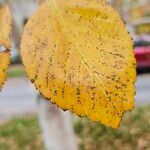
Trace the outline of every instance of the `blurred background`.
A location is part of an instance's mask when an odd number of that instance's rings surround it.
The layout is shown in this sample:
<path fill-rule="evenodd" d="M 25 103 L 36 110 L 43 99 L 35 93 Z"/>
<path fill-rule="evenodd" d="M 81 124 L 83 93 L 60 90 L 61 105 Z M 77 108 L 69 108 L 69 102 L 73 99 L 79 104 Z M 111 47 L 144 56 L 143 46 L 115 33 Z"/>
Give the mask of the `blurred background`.
<path fill-rule="evenodd" d="M 134 110 L 124 115 L 120 128 L 116 130 L 105 127 L 99 123 L 95 123 L 84 118 L 81 119 L 74 115 L 72 115 L 68 112 L 63 112 L 54 106 L 50 105 L 47 109 L 47 102 L 42 100 L 35 89 L 26 76 L 21 63 L 19 46 L 20 44 L 20 38 L 25 24 L 36 9 L 38 5 L 38 0 L 14 0 L 11 6 L 13 14 L 14 25 L 13 30 L 13 36 L 11 56 L 11 65 L 8 71 L 8 79 L 0 95 L 0 150 L 42 150 L 46 149 L 59 150 L 75 150 L 73 149 L 85 150 L 150 150 L 150 0 L 109 0 L 109 3 L 117 10 L 118 10 L 123 19 L 126 24 L 126 27 L 132 36 L 134 41 L 135 46 L 134 51 L 137 62 L 137 73 L 138 73 L 136 85 L 137 95 L 136 93 L 135 102 L 136 106 Z M 71 148 L 63 148 L 66 138 Z M 1 3 L 7 3 L 7 0 L 0 0 Z M 50 112 L 45 112 L 44 110 L 48 110 Z M 61 149 L 59 146 L 56 145 L 61 145 Z"/>

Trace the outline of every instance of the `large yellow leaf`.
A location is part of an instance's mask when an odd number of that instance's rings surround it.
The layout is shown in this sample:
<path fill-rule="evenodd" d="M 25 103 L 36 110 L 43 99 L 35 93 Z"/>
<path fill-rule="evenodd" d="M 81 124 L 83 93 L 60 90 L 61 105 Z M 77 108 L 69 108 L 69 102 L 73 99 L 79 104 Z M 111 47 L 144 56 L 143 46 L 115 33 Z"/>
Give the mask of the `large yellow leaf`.
<path fill-rule="evenodd" d="M 27 73 L 32 82 L 34 82 L 35 86 L 46 99 L 50 99 L 64 110 L 69 110 L 80 116 L 85 116 L 95 121 L 98 121 L 107 126 L 117 128 L 121 120 L 123 113 L 128 110 L 132 110 L 134 106 L 134 83 L 136 78 L 135 65 L 135 60 L 133 52 L 132 40 L 125 29 L 124 25 L 117 12 L 108 5 L 104 3 L 100 3 L 95 0 L 88 1 L 88 0 L 52 0 L 48 3 L 41 6 L 29 21 L 26 26 L 23 35 L 21 45 L 21 52 L 24 65 Z"/>
<path fill-rule="evenodd" d="M 9 36 L 11 32 L 11 25 L 12 23 L 11 14 L 8 6 L 3 6 L 5 7 L 0 6 L 0 89 L 2 88 L 2 84 L 3 84 L 6 78 L 6 71 L 8 67 L 8 65 L 10 61 L 10 56 L 9 52 L 10 46 L 10 40 Z"/>

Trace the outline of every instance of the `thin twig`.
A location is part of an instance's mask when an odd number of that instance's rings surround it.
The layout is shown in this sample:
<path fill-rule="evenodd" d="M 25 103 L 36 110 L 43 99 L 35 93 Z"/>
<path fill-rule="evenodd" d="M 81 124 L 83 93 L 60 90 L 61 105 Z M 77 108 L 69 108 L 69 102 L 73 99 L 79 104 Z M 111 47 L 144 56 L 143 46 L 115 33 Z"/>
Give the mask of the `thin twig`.
<path fill-rule="evenodd" d="M 43 4 L 44 2 L 45 4 L 45 0 L 39 0 L 39 5 Z"/>

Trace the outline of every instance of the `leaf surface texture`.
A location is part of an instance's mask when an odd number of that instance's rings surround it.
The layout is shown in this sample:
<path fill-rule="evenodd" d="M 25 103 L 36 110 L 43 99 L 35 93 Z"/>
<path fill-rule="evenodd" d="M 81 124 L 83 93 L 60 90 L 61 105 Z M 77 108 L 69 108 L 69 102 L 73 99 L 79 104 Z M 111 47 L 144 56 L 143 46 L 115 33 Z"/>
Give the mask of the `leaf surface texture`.
<path fill-rule="evenodd" d="M 33 83 L 40 92 L 46 99 L 50 99 L 64 110 L 69 110 L 80 116 L 85 116 L 95 121 L 98 121 L 107 126 L 118 128 L 123 113 L 128 110 L 132 110 L 134 106 L 134 95 L 135 93 L 134 84 L 136 77 L 135 64 L 135 60 L 133 52 L 133 44 L 131 38 L 126 30 L 124 25 L 117 12 L 104 2 L 94 0 L 90 1 L 86 0 L 52 0 L 47 3 L 42 5 L 31 18 L 24 29 L 21 45 L 21 53 L 26 72 Z"/>

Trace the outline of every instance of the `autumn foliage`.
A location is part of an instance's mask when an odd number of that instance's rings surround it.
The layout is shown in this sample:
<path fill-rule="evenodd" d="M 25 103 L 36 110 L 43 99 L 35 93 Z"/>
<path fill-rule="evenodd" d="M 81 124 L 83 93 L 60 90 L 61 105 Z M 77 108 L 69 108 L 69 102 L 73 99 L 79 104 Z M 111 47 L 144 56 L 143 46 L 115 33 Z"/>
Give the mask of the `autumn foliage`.
<path fill-rule="evenodd" d="M 6 78 L 6 71 L 10 62 L 10 56 L 9 52 L 10 48 L 10 36 L 9 38 L 11 31 L 11 23 L 12 25 L 11 13 L 8 6 L 0 6 L 0 49 L 1 47 L 0 52 L 0 89 L 1 89 L 4 82 Z"/>
<path fill-rule="evenodd" d="M 133 51 L 133 44 L 130 36 L 126 30 L 125 26 L 118 13 L 104 1 L 74 0 L 67 1 L 63 0 L 50 0 L 46 3 L 43 3 L 29 20 L 24 30 L 21 43 L 21 54 L 26 73 L 35 86 L 43 96 L 59 106 L 64 110 L 69 110 L 82 117 L 86 116 L 92 120 L 100 122 L 105 125 L 115 128 L 119 126 L 123 113 L 128 110 L 132 110 L 134 106 L 134 96 L 135 92 L 134 83 L 136 79 L 135 62 Z"/>

